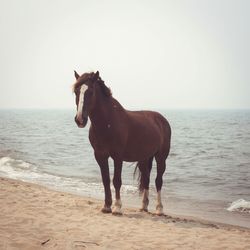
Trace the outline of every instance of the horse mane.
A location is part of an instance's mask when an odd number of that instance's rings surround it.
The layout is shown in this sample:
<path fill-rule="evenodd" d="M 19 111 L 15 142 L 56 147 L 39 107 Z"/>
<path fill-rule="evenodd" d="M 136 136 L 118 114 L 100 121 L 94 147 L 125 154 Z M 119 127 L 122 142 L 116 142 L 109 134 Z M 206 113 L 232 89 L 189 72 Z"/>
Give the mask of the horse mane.
<path fill-rule="evenodd" d="M 111 89 L 105 85 L 104 81 L 100 78 L 102 77 L 99 77 L 97 81 L 100 87 L 103 94 L 107 97 L 111 97 L 112 95 Z"/>

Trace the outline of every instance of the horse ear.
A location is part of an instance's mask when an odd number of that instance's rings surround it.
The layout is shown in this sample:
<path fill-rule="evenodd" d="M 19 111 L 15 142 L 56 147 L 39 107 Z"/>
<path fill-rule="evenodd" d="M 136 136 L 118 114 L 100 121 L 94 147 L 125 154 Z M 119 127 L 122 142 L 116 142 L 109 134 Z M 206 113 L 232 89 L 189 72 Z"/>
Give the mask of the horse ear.
<path fill-rule="evenodd" d="M 99 71 L 96 71 L 96 72 L 93 77 L 93 81 L 97 81 L 97 80 L 99 77 Z"/>
<path fill-rule="evenodd" d="M 75 70 L 74 73 L 76 80 L 79 78 L 79 75 Z"/>

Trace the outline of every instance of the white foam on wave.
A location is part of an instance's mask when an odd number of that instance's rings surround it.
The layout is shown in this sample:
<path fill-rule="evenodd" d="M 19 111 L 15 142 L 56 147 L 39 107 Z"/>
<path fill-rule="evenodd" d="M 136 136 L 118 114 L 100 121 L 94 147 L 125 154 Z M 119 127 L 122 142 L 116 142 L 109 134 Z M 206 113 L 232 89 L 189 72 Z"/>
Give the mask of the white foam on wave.
<path fill-rule="evenodd" d="M 21 177 L 23 173 L 31 169 L 32 165 L 30 163 L 22 161 L 23 160 L 16 160 L 12 158 L 8 157 L 4 157 L 0 158 L 0 171 L 3 176 L 11 178 L 17 178 Z"/>
<path fill-rule="evenodd" d="M 39 168 L 27 162 L 20 160 L 15 159 L 8 157 L 2 157 L 0 160 L 0 174 L 1 176 L 24 181 L 34 183 L 40 184 L 57 190 L 75 193 L 81 195 L 88 195 L 98 197 L 103 196 L 103 183 L 92 183 L 94 182 L 88 183 L 84 182 L 84 180 L 80 178 L 74 178 L 62 176 L 55 175 L 49 173 L 39 172 Z M 130 185 L 122 185 L 121 192 L 124 193 L 132 193 L 137 192 L 137 187 Z"/>
<path fill-rule="evenodd" d="M 0 159 L 0 167 L 15 166 L 16 168 L 25 169 L 30 169 L 32 166 L 33 165 L 29 163 L 21 160 L 17 160 L 9 157 L 3 157 L 1 158 Z"/>
<path fill-rule="evenodd" d="M 15 159 L 8 157 L 2 157 L 0 160 L 0 175 L 10 178 L 40 184 L 60 190 L 65 191 L 77 193 L 81 194 L 81 191 L 85 191 L 85 193 L 92 193 L 100 191 L 101 187 L 98 183 L 84 183 L 83 180 L 74 178 L 66 177 L 59 176 L 38 171 L 38 168 L 31 164 L 24 161 Z"/>
<path fill-rule="evenodd" d="M 247 201 L 243 199 L 239 199 L 235 201 L 231 203 L 231 204 L 227 209 L 228 211 L 233 212 L 233 211 L 244 212 L 250 213 L 250 201 Z"/>

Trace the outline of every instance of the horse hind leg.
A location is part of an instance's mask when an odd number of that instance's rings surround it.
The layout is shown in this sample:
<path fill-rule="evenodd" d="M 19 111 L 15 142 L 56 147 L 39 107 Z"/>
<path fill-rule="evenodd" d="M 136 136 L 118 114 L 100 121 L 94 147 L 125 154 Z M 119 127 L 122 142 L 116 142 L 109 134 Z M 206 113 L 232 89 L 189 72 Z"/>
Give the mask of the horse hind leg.
<path fill-rule="evenodd" d="M 149 160 L 142 162 L 138 162 L 138 166 L 141 172 L 140 187 L 142 188 L 140 188 L 143 193 L 142 202 L 142 206 L 140 210 L 141 211 L 143 211 L 148 212 L 149 198 L 149 191 L 150 173 L 152 168 L 152 164 L 153 158 L 150 158 Z"/>
<path fill-rule="evenodd" d="M 161 199 L 161 190 L 163 181 L 162 178 L 166 168 L 166 160 L 164 156 L 164 158 L 157 156 L 156 155 L 157 169 L 157 175 L 155 181 L 156 188 L 157 192 L 157 196 L 156 213 L 158 215 L 163 215 L 163 207 Z"/>

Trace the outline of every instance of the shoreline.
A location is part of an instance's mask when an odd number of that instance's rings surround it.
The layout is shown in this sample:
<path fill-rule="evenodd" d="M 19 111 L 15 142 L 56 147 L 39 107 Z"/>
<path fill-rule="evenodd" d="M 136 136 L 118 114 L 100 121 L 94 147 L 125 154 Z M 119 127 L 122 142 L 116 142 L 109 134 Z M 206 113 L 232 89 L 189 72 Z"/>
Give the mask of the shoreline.
<path fill-rule="evenodd" d="M 115 216 L 111 214 L 103 214 L 100 212 L 103 202 L 94 198 L 90 198 L 59 191 L 55 191 L 41 185 L 0 177 L 0 198 L 1 202 L 0 225 L 0 249 L 80 249 L 84 248 L 95 249 L 180 249 L 247 249 L 250 245 L 250 229 L 248 228 L 203 220 L 192 217 L 171 215 L 157 216 L 151 213 L 139 212 L 136 208 L 123 207 L 123 216 Z"/>
<path fill-rule="evenodd" d="M 226 207 L 231 203 L 221 205 L 222 202 L 206 200 L 207 201 L 202 200 L 182 199 L 172 196 L 171 198 L 169 197 L 163 200 L 164 210 L 165 213 L 170 215 L 173 217 L 180 217 L 193 219 L 203 221 L 211 222 L 217 224 L 222 224 L 250 229 L 250 218 L 248 213 L 230 212 L 226 211 Z M 36 185 L 43 187 L 50 190 L 55 191 L 71 194 L 80 197 L 93 199 L 102 203 L 104 194 L 103 189 L 101 184 L 101 189 L 96 192 L 89 191 L 89 187 L 85 186 L 82 186 L 80 191 L 71 190 L 62 186 L 55 185 L 49 182 L 47 183 L 43 181 L 38 181 L 34 179 L 20 178 L 22 179 L 9 176 L 0 176 L 0 178 L 5 178 L 19 181 Z M 134 197 L 121 191 L 122 197 L 123 208 L 139 209 L 141 205 L 141 200 L 143 198 L 138 195 L 134 196 Z M 150 192 L 150 198 L 149 211 L 154 212 L 156 208 L 154 207 L 156 198 L 154 188 Z M 212 213 L 205 210 L 209 207 L 214 210 Z M 112 193 L 115 191 L 111 185 L 111 187 Z M 215 208 L 217 211 L 215 214 Z M 86 187 L 88 191 L 85 190 Z"/>

